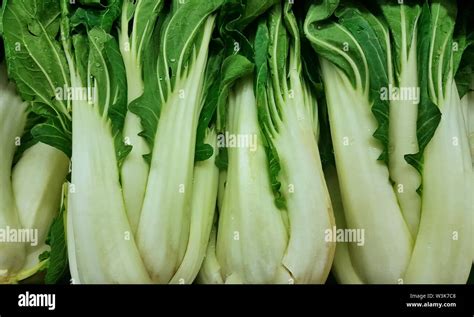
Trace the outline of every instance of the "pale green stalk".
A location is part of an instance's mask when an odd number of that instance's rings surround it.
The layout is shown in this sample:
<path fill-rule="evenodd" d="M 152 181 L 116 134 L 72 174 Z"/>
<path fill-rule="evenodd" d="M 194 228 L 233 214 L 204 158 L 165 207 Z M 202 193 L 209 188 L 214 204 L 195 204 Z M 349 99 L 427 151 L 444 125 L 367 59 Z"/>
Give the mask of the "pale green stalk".
<path fill-rule="evenodd" d="M 26 121 L 26 110 L 27 104 L 22 102 L 20 98 L 16 95 L 14 86 L 8 83 L 4 66 L 0 64 L 0 144 L 2 148 L 2 152 L 0 156 L 0 229 L 5 230 L 16 230 L 21 229 L 21 224 L 18 217 L 18 212 L 12 186 L 12 171 L 11 169 L 16 146 L 21 138 Z M 25 258 L 25 244 L 22 242 L 1 241 L 0 244 L 0 282 L 8 282 L 23 266 Z"/>

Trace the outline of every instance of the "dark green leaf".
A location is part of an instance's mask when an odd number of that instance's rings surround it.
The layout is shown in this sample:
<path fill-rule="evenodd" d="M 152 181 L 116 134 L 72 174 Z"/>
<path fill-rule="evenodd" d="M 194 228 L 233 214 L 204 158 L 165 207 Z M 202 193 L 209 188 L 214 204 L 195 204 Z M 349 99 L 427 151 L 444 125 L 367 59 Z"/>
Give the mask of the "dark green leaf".
<path fill-rule="evenodd" d="M 16 83 L 18 91 L 22 98 L 33 103 L 33 111 L 49 118 L 47 122 L 32 130 L 32 135 L 39 140 L 54 146 L 70 156 L 70 116 L 68 108 L 68 103 L 65 99 L 57 98 L 57 91 L 69 87 L 69 68 L 61 46 L 57 40 L 60 32 L 61 10 L 59 1 L 49 0 L 42 1 L 34 0 L 26 0 L 24 1 L 9 1 L 4 3 L 4 11 L 2 20 L 3 34 L 10 79 Z"/>
<path fill-rule="evenodd" d="M 421 10 L 420 4 L 412 0 L 405 0 L 402 4 L 395 1 L 385 0 L 378 0 L 381 9 L 389 27 L 392 39 L 392 44 L 394 60 L 394 65 L 397 72 L 399 74 L 401 70 L 401 66 L 403 62 L 403 57 L 407 58 L 410 50 L 414 35 L 416 34 L 416 26 Z M 394 79 L 398 81 L 398 76 Z"/>
<path fill-rule="evenodd" d="M 220 148 L 219 151 L 217 158 L 216 156 L 216 161 L 215 163 L 219 170 L 227 170 L 228 166 L 228 152 L 226 147 L 222 147 L 224 148 Z"/>
<path fill-rule="evenodd" d="M 243 56 L 239 55 L 233 55 L 226 58 L 222 64 L 220 85 L 219 92 L 219 96 L 217 106 L 217 128 L 220 133 L 225 130 L 226 107 L 229 91 L 235 81 L 248 75 L 252 74 L 254 69 L 254 65 L 247 59 Z"/>
<path fill-rule="evenodd" d="M 37 125 L 31 129 L 31 133 L 36 142 L 37 141 L 47 144 L 56 148 L 63 152 L 63 153 L 69 157 L 71 157 L 72 153 L 72 136 L 70 132 L 67 132 L 72 130 L 70 121 L 65 129 L 61 126 L 61 122 L 56 118 L 49 118 L 46 122 Z"/>
<path fill-rule="evenodd" d="M 384 149 L 379 159 L 388 163 L 388 145 L 389 123 L 389 101 L 380 99 L 380 88 L 389 86 L 387 58 L 387 50 L 383 36 L 383 31 L 375 32 L 382 26 L 375 21 L 373 16 L 356 8 L 345 8 L 344 11 L 339 13 L 339 20 L 341 24 L 350 31 L 352 35 L 362 47 L 368 67 L 370 84 L 369 97 L 373 104 L 371 110 L 378 123 L 378 127 L 373 136 L 382 143 Z"/>
<path fill-rule="evenodd" d="M 107 7 L 99 6 L 83 8 L 79 8 L 75 11 L 70 20 L 71 26 L 75 28 L 82 25 L 86 27 L 86 29 L 92 29 L 96 27 L 103 29 L 105 32 L 110 33 L 113 25 L 116 19 L 120 16 L 122 4 L 122 0 L 115 0 L 111 1 L 108 1 Z M 89 3 L 82 3 L 85 4 L 91 4 Z"/>
<path fill-rule="evenodd" d="M 41 261 L 47 260 L 45 282 L 47 284 L 56 284 L 59 282 L 63 281 L 69 277 L 68 257 L 65 227 L 66 215 L 65 210 L 63 205 L 57 217 L 54 219 L 49 231 L 46 244 L 50 246 L 50 251 L 43 252 L 39 257 L 40 262 Z"/>
<path fill-rule="evenodd" d="M 204 90 L 206 94 L 203 108 L 201 112 L 197 132 L 196 142 L 195 161 L 201 161 L 206 160 L 211 157 L 213 153 L 212 146 L 204 143 L 206 132 L 212 120 L 215 116 L 219 96 L 220 78 L 220 70 L 223 60 L 223 50 L 219 41 L 212 43 L 218 47 L 214 50 L 211 50 L 210 56 L 208 59 L 208 63 L 206 71 L 205 87 Z"/>
<path fill-rule="evenodd" d="M 366 62 L 364 54 L 359 45 L 353 36 L 331 18 L 332 13 L 336 10 L 339 1 L 332 1 L 326 0 L 320 4 L 311 6 L 305 21 L 304 31 L 306 36 L 317 53 L 337 66 L 346 74 L 355 88 L 366 89 L 365 84 L 365 80 L 368 75 L 368 70 L 365 66 Z M 353 68 L 355 64 L 357 68 Z"/>
<path fill-rule="evenodd" d="M 431 99 L 429 88 L 429 83 L 431 79 L 427 70 L 430 64 L 430 53 L 432 30 L 432 21 L 429 6 L 425 4 L 422 9 L 418 31 L 418 73 L 420 88 L 420 101 L 418 110 L 417 129 L 417 136 L 419 148 L 419 153 L 405 155 L 405 158 L 408 163 L 416 168 L 419 173 L 422 174 L 423 168 L 423 154 L 424 150 L 434 134 L 441 119 L 441 112 Z M 421 194 L 421 187 L 419 191 Z"/>

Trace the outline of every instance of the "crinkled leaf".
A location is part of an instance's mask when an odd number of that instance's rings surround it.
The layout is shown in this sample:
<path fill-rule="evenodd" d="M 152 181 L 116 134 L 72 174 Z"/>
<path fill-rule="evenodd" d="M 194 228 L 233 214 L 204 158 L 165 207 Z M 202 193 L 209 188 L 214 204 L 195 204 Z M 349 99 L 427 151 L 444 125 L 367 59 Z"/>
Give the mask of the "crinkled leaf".
<path fill-rule="evenodd" d="M 49 0 L 26 0 L 4 2 L 2 23 L 3 27 L 3 35 L 10 80 L 15 81 L 19 93 L 24 100 L 33 102 L 33 111 L 40 113 L 49 117 L 48 122 L 32 130 L 32 135 L 40 141 L 49 144 L 70 155 L 70 117 L 67 101 L 56 99 L 56 93 L 58 89 L 63 89 L 69 86 L 69 69 L 60 43 L 56 41 L 58 37 L 61 18 L 61 10 L 59 1 Z M 37 106 L 35 111 L 35 105 L 43 105 L 42 107 Z M 48 111 L 44 105 L 49 106 Z"/>
<path fill-rule="evenodd" d="M 84 26 L 88 29 L 92 29 L 96 27 L 103 29 L 105 32 L 110 33 L 113 25 L 115 21 L 120 14 L 123 0 L 112 0 L 107 3 L 106 7 L 100 6 L 91 7 L 83 8 L 78 8 L 74 13 L 70 19 L 71 26 L 75 28 L 79 26 Z M 100 4 L 99 0 L 96 1 Z M 85 4 L 90 4 L 88 3 L 82 3 Z"/>

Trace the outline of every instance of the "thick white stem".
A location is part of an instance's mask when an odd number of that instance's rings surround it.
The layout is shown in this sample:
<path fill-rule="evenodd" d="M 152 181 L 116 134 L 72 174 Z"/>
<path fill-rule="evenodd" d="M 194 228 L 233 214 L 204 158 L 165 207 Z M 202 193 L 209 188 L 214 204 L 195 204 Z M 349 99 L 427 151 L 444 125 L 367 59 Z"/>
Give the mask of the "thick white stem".
<path fill-rule="evenodd" d="M 342 284 L 363 284 L 363 282 L 356 271 L 352 263 L 349 248 L 350 242 L 347 241 L 337 242 L 333 265 L 333 272 L 338 282 Z M 347 229 L 344 213 L 343 203 L 339 186 L 338 177 L 336 169 L 334 166 L 328 166 L 325 170 L 326 181 L 330 193 L 337 229 Z"/>
<path fill-rule="evenodd" d="M 283 123 L 275 139 L 275 146 L 279 156 L 282 169 L 281 172 L 282 192 L 286 200 L 290 227 L 289 242 L 283 261 L 284 266 L 292 273 L 294 283 L 324 283 L 330 270 L 335 248 L 335 241 L 325 241 L 325 230 L 332 229 L 335 223 L 330 199 L 324 178 L 320 159 L 318 146 L 314 132 L 313 111 L 316 106 L 310 103 L 316 101 L 304 99 L 304 93 L 299 74 L 296 70 L 290 70 L 290 77 L 291 87 L 294 94 L 293 98 L 287 98 L 281 110 Z"/>
<path fill-rule="evenodd" d="M 217 137 L 214 130 L 210 130 L 204 141 L 215 149 L 212 157 L 205 161 L 195 163 L 193 182 L 193 192 L 191 206 L 191 220 L 189 238 L 185 255 L 181 264 L 178 270 L 171 281 L 171 283 L 188 284 L 192 283 L 198 273 L 206 253 L 215 212 L 218 186 L 219 171 L 215 163 L 217 147 Z"/>
<path fill-rule="evenodd" d="M 253 152 L 250 146 L 237 146 L 228 148 L 228 160 L 227 182 L 219 217 L 217 244 L 217 258 L 221 266 L 222 279 L 228 283 L 274 283 L 278 281 L 286 284 L 292 278 L 281 263 L 288 243 L 288 236 L 282 217 L 283 211 L 277 208 L 274 201 L 274 196 L 269 181 L 267 157 L 262 143 L 257 115 L 257 109 L 252 80 L 247 78 L 236 84 L 229 97 L 228 118 L 228 131 L 230 135 L 252 137 L 256 138 L 257 142 Z"/>
<path fill-rule="evenodd" d="M 147 183 L 149 167 L 142 155 L 148 154 L 150 151 L 149 147 L 144 138 L 138 135 L 143 131 L 139 116 L 127 110 L 124 126 L 123 133 L 125 143 L 133 146 L 132 150 L 124 161 L 121 170 L 121 178 L 125 205 L 127 213 L 133 233 L 137 231 Z M 124 63 L 127 75 L 128 97 L 128 105 L 143 94 L 144 86 L 142 75 L 142 68 L 139 61 L 136 57 L 136 53 L 132 50 L 127 27 L 120 32 L 120 48 Z M 126 19 L 122 24 L 127 25 Z"/>
<path fill-rule="evenodd" d="M 19 145 L 26 121 L 26 111 L 27 104 L 22 102 L 20 98 L 16 95 L 14 86 L 7 83 L 6 72 L 2 64 L 0 66 L 0 144 L 1 148 L 0 161 L 0 230 L 7 232 L 17 232 L 21 228 L 12 186 L 11 171 L 16 145 Z M 22 268 L 25 257 L 25 244 L 22 242 L 12 241 L 8 235 L 0 243 L 0 282 L 8 282 L 12 275 Z M 30 197 L 22 197 L 26 200 Z"/>
<path fill-rule="evenodd" d="M 448 79 L 446 99 L 441 103 L 440 108 L 442 114 L 441 121 L 433 137 L 424 152 L 423 185 L 421 220 L 417 238 L 412 257 L 406 275 L 406 283 L 466 283 L 471 266 L 472 258 L 466 255 L 471 253 L 473 220 L 472 212 L 473 200 L 471 187 L 472 183 L 472 165 L 469 150 L 469 146 L 460 101 L 455 82 Z"/>
<path fill-rule="evenodd" d="M 397 100 L 391 100 L 390 104 L 389 127 L 389 166 L 390 176 L 394 182 L 394 189 L 405 220 L 411 233 L 412 237 L 416 237 L 420 220 L 421 206 L 421 198 L 417 192 L 417 190 L 421 184 L 421 176 L 415 168 L 407 163 L 404 157 L 407 154 L 414 154 L 418 152 L 417 131 L 417 122 L 419 98 L 419 89 L 417 71 L 416 34 L 415 32 L 407 60 L 401 60 L 401 70 L 398 78 L 399 80 L 398 93 L 390 97 Z"/>
<path fill-rule="evenodd" d="M 371 105 L 363 93 L 353 88 L 347 76 L 334 65 L 322 58 L 322 71 L 327 99 L 335 157 L 344 209 L 345 217 L 348 228 L 364 230 L 365 242 L 363 246 L 352 243 L 349 248 L 352 262 L 359 276 L 368 283 L 396 283 L 403 277 L 410 258 L 412 247 L 412 239 L 398 204 L 397 199 L 389 180 L 389 174 L 387 166 L 378 159 L 382 151 L 382 144 L 372 136 L 378 125 L 371 111 Z"/>
<path fill-rule="evenodd" d="M 75 248 L 70 253 L 76 261 L 77 267 L 78 279 L 83 283 L 149 283 L 150 279 L 139 253 L 128 220 L 123 199 L 120 183 L 114 144 L 110 123 L 104 120 L 95 108 L 86 103 L 73 104 L 73 135 L 72 180 L 69 193 L 68 219 L 72 225 L 74 238 L 71 242 L 68 238 L 68 248 Z"/>
<path fill-rule="evenodd" d="M 214 24 L 214 17 L 209 17 L 203 26 L 204 37 L 197 52 L 195 60 L 190 63 L 189 73 L 183 78 L 178 79 L 173 91 L 162 108 L 156 134 L 150 170 L 137 236 L 138 245 L 142 256 L 154 282 L 163 283 L 168 283 L 176 272 L 184 256 L 188 242 L 190 227 L 191 204 L 193 188 L 192 184 L 197 127 L 204 96 L 203 87 L 209 43 Z"/>
<path fill-rule="evenodd" d="M 38 143 L 25 151 L 13 171 L 13 189 L 15 196 L 20 221 L 24 229 L 31 229 L 36 230 L 37 234 L 35 243 L 28 243 L 26 251 L 27 255 L 26 261 L 22 270 L 28 270 L 38 264 L 38 257 L 41 253 L 49 248 L 45 243 L 52 221 L 58 215 L 62 193 L 61 189 L 68 173 L 69 159 L 64 153 L 48 145 L 42 143 Z"/>
<path fill-rule="evenodd" d="M 196 280 L 200 284 L 224 284 L 224 282 L 221 271 L 221 268 L 216 256 L 217 224 L 213 224 L 210 236 L 209 242 L 207 248 L 206 255 L 203 262 Z"/>

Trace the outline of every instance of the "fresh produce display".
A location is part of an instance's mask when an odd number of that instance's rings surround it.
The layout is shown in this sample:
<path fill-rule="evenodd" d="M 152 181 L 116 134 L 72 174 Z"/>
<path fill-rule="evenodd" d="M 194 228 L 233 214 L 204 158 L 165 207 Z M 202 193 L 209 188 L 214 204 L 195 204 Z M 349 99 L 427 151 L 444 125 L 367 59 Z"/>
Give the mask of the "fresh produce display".
<path fill-rule="evenodd" d="M 304 1 L 266 0 L 2 0 L 0 9 L 0 283 L 145 284 L 324 284 L 329 279 L 345 284 L 467 284 L 474 259 L 474 50 L 473 3 L 459 0 L 316 0 Z"/>

